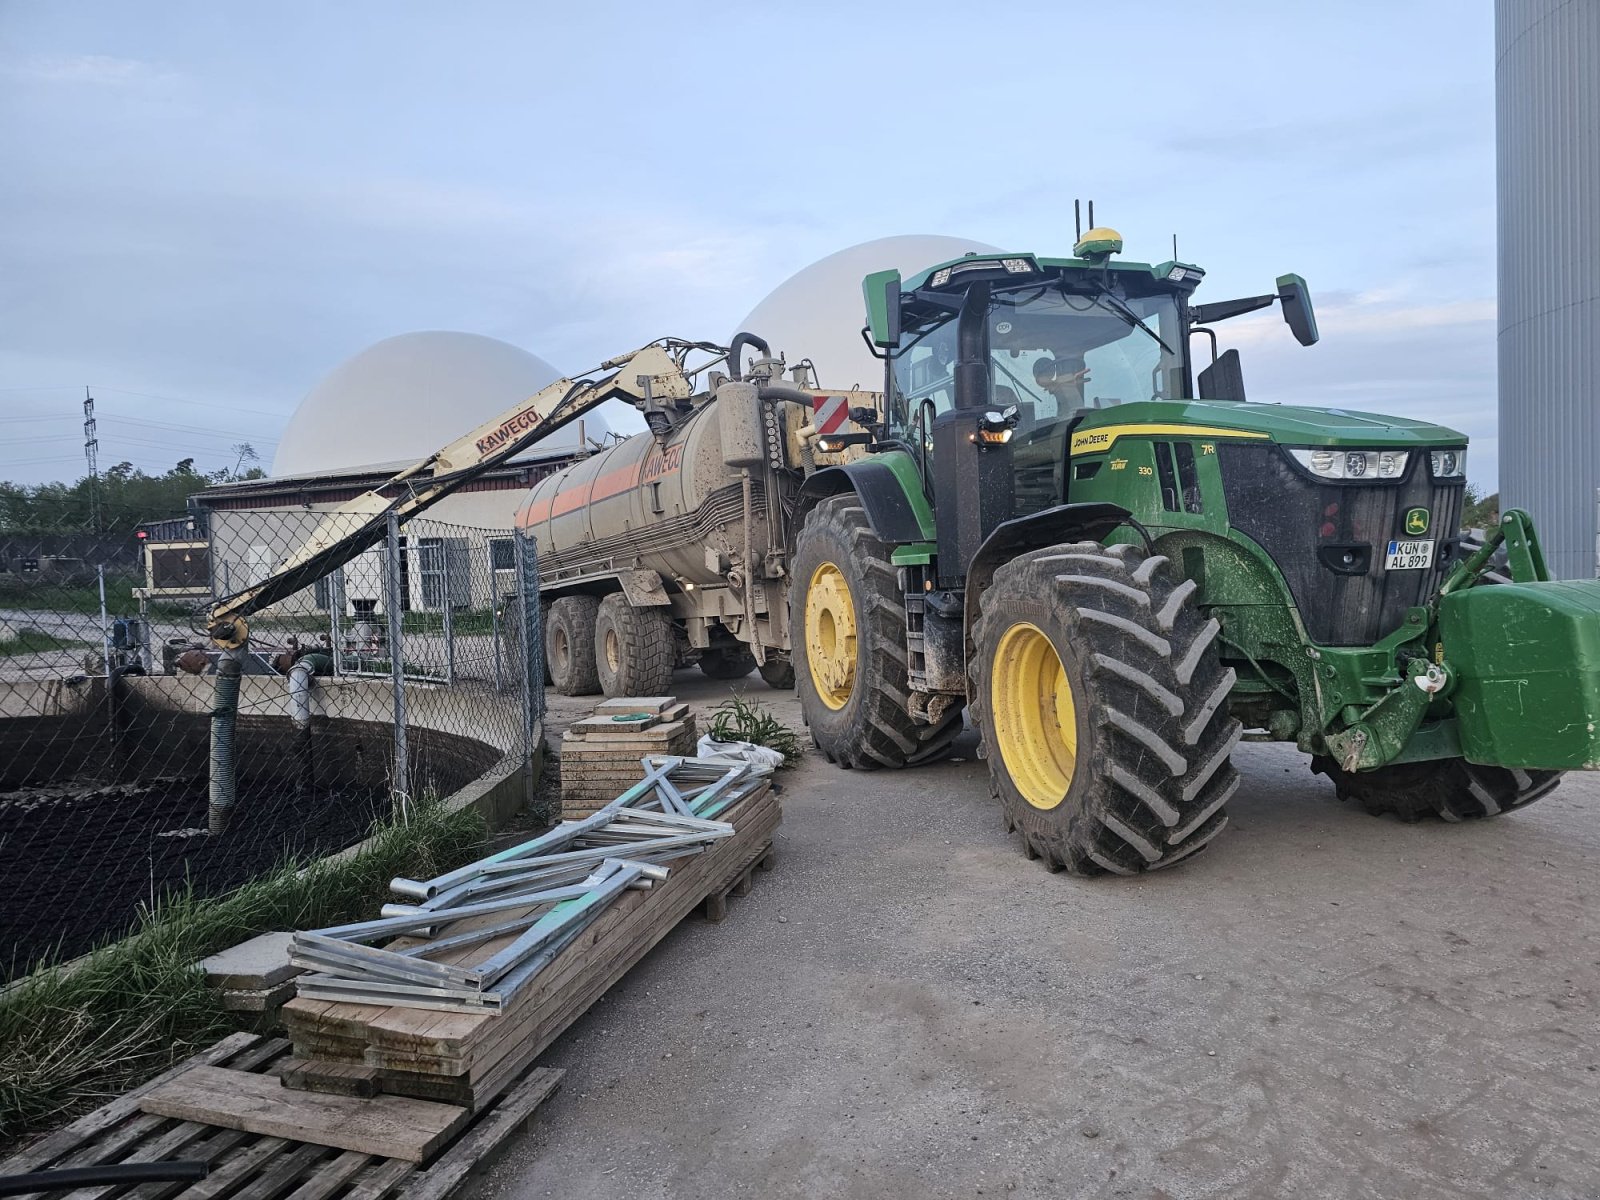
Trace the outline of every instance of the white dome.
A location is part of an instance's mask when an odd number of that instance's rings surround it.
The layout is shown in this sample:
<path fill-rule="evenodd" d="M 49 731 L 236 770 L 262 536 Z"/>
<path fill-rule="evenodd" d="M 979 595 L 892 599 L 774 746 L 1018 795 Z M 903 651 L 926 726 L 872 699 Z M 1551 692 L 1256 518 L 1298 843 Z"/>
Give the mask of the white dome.
<path fill-rule="evenodd" d="M 823 258 L 791 276 L 763 299 L 737 328 L 765 338 L 774 352 L 782 352 L 791 365 L 806 357 L 814 362 L 820 387 L 841 390 L 856 386 L 875 392 L 883 387 L 883 366 L 867 349 L 859 333 L 865 322 L 865 304 L 861 288 L 863 277 L 876 271 L 897 268 L 905 277 L 971 251 L 992 253 L 998 248 L 975 240 L 935 235 L 906 235 L 881 238 L 852 246 Z"/>
<path fill-rule="evenodd" d="M 544 360 L 504 341 L 465 332 L 430 331 L 404 334 L 375 343 L 338 366 L 305 396 L 282 434 L 272 466 L 273 476 L 327 473 L 359 466 L 417 461 L 559 379 L 562 373 Z M 577 446 L 578 425 L 575 421 L 535 445 L 549 449 Z M 584 434 L 589 439 L 601 439 L 610 428 L 604 414 L 609 405 L 584 417 Z"/>

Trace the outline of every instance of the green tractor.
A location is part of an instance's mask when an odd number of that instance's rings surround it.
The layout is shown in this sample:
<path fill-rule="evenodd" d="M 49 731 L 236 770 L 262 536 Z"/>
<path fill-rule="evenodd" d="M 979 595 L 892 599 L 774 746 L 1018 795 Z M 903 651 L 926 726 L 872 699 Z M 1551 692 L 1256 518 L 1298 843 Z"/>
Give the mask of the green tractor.
<path fill-rule="evenodd" d="M 941 756 L 959 731 L 964 708 L 981 732 L 993 789 L 1028 855 L 1077 874 L 1132 873 L 1168 866 L 1201 849 L 1221 832 L 1239 777 L 1229 758 L 1241 739 L 1294 742 L 1347 799 L 1402 819 L 1468 820 L 1500 815 L 1550 792 L 1564 769 L 1600 769 L 1600 582 L 1551 582 L 1529 517 L 1513 509 L 1482 544 L 1461 537 L 1467 439 L 1451 429 L 1397 417 L 1246 402 L 1237 350 L 1218 354 L 1215 323 L 1277 303 L 1300 344 L 1319 336 L 1305 282 L 1285 274 L 1272 294 L 1204 304 L 1191 300 L 1204 272 L 1191 264 L 1118 262 L 1119 234 L 1091 228 L 1065 260 L 1018 254 L 967 256 L 904 279 L 890 270 L 866 278 L 867 339 L 886 362 L 884 409 L 872 430 L 825 440 L 824 450 L 859 441 L 866 453 L 808 477 L 797 502 L 790 605 L 797 684 L 815 744 L 843 768 L 907 766 Z M 1209 340 L 1208 366 L 1195 371 L 1195 336 Z"/>

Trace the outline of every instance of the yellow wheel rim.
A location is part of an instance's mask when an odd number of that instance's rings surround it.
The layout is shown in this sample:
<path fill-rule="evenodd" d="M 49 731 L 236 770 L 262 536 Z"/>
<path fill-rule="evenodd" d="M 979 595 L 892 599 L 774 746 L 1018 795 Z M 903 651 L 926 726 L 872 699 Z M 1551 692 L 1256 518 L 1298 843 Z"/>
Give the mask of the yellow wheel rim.
<path fill-rule="evenodd" d="M 1039 810 L 1052 810 L 1062 803 L 1074 777 L 1077 749 L 1076 711 L 1070 682 L 1052 642 L 1040 629 L 1028 622 L 1011 626 L 1001 638 L 992 665 L 990 696 L 995 740 L 1007 773 L 1027 803 Z"/>
<path fill-rule="evenodd" d="M 611 672 L 615 673 L 620 668 L 621 656 L 618 636 L 615 630 L 607 629 L 604 640 L 604 651 L 608 668 Z"/>
<path fill-rule="evenodd" d="M 857 657 L 857 631 L 851 591 L 842 572 L 832 562 L 823 562 L 812 573 L 807 589 L 804 616 L 804 631 L 809 671 L 818 696 L 829 709 L 840 710 L 847 704 L 852 693 Z"/>

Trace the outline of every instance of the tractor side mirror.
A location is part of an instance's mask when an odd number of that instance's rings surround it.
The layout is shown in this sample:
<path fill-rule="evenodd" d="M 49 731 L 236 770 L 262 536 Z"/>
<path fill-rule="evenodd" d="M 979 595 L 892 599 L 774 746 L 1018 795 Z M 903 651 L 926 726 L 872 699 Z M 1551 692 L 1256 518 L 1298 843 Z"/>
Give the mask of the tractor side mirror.
<path fill-rule="evenodd" d="M 901 334 L 901 278 L 898 270 L 887 270 L 868 275 L 863 282 L 863 290 L 867 308 L 869 337 L 874 346 L 891 349 L 899 345 Z"/>
<path fill-rule="evenodd" d="M 1281 304 L 1283 316 L 1296 339 L 1303 347 L 1315 344 L 1319 338 L 1312 302 L 1304 279 L 1294 273 L 1277 277 L 1276 281 L 1278 298 Z"/>
<path fill-rule="evenodd" d="M 1200 372 L 1197 381 L 1197 390 L 1201 399 L 1244 402 L 1246 398 L 1240 355 L 1237 349 L 1229 349 L 1221 354 L 1211 365 Z"/>

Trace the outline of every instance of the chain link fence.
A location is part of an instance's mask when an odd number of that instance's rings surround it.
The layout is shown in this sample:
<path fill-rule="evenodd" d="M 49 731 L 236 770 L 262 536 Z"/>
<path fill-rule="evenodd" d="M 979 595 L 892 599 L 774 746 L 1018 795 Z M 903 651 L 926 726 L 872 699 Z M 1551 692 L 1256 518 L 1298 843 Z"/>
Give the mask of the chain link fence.
<path fill-rule="evenodd" d="M 206 605 L 259 583 L 309 538 L 332 539 L 361 528 L 367 518 L 332 511 L 228 510 L 93 534 L 0 533 L 0 871 L 8 892 L 0 909 L 0 982 L 83 952 L 134 927 L 142 909 L 179 890 L 220 895 L 289 859 L 325 854 L 362 840 L 376 822 L 404 816 L 411 805 L 487 779 L 525 779 L 543 703 L 543 659 L 534 546 L 514 531 L 468 527 L 425 519 L 381 529 L 377 543 L 300 591 L 248 618 L 249 641 L 234 670 L 203 632 Z M 237 687 L 236 714 L 216 717 Z"/>

